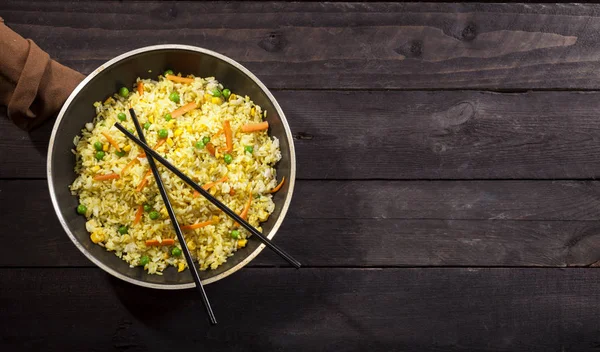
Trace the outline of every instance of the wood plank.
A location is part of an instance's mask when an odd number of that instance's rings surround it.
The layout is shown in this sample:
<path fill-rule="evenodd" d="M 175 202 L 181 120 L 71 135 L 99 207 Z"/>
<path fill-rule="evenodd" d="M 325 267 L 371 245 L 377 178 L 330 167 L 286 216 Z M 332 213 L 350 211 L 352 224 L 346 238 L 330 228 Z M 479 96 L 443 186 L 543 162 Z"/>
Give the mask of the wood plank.
<path fill-rule="evenodd" d="M 554 267 L 591 265 L 600 259 L 600 182 L 498 181 L 473 182 L 445 181 L 434 182 L 398 181 L 393 182 L 377 181 L 300 181 L 288 215 L 275 240 L 306 266 L 337 266 L 360 267 L 395 266 L 548 266 Z M 70 241 L 55 217 L 50 201 L 45 180 L 9 181 L 0 181 L 0 225 L 2 238 L 12 244 L 0 259 L 1 267 L 58 266 L 91 266 Z M 286 266 L 280 258 L 266 250 L 252 262 L 252 266 Z"/>
<path fill-rule="evenodd" d="M 287 351 L 366 351 L 415 350 L 451 351 L 592 351 L 598 348 L 600 301 L 597 288 L 600 283 L 600 271 L 593 269 L 465 269 L 458 269 L 246 269 L 206 288 L 219 322 L 217 326 L 209 327 L 200 301 L 193 290 L 171 292 L 139 288 L 114 279 L 96 269 L 0 269 L 0 299 L 3 303 L 0 313 L 5 323 L 0 325 L 0 348 L 9 351 L 71 351 L 75 350 L 164 351 L 176 348 L 242 351 L 252 350 Z"/>
<path fill-rule="evenodd" d="M 600 128 L 600 92 L 531 92 L 519 94 L 506 94 L 472 91 L 418 92 L 276 91 L 275 95 L 286 113 L 294 135 L 297 155 L 297 176 L 302 179 L 581 179 L 596 178 L 600 173 L 600 139 L 595 135 Z M 4 133 L 0 146 L 4 152 L 0 154 L 0 178 L 45 178 L 45 159 L 51 126 L 51 121 L 30 135 L 14 127 L 4 116 L 0 116 L 0 128 Z"/>
<path fill-rule="evenodd" d="M 525 89 L 540 88 L 574 88 L 597 89 L 600 85 L 600 39 L 596 34 L 600 28 L 596 5 L 502 4 L 409 4 L 367 3 L 290 4 L 275 2 L 246 3 L 234 2 L 225 4 L 142 2 L 98 2 L 28 1 L 11 0 L 0 3 L 0 11 L 8 24 L 21 34 L 34 40 L 54 57 L 81 72 L 88 73 L 112 57 L 140 46 L 174 42 L 200 46 L 220 52 L 241 62 L 273 88 L 398 88 L 402 89 L 445 88 Z"/>

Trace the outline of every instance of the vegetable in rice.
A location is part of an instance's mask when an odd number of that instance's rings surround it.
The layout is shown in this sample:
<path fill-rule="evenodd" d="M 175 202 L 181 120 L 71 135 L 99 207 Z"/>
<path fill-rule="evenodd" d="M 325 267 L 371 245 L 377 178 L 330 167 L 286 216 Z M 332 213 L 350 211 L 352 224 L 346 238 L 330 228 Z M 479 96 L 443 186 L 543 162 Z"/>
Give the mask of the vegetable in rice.
<path fill-rule="evenodd" d="M 242 97 L 225 88 L 212 77 L 204 78 L 175 76 L 170 73 L 155 80 L 138 78 L 134 89 L 122 89 L 104 102 L 94 103 L 97 114 L 93 122 L 86 125 L 80 136 L 75 137 L 76 172 L 78 176 L 70 187 L 73 194 L 80 197 L 77 212 L 87 217 L 86 228 L 90 234 L 91 241 L 114 253 L 132 266 L 143 266 L 150 274 L 159 274 L 171 264 L 181 271 L 187 266 L 167 213 L 142 150 L 113 126 L 116 121 L 133 131 L 135 127 L 128 112 L 130 106 L 134 108 L 144 130 L 147 143 L 230 208 L 245 217 L 249 223 L 261 231 L 260 223 L 266 221 L 275 208 L 271 191 L 278 189 L 274 166 L 282 158 L 277 138 L 268 136 L 263 119 L 267 113 L 247 97 Z M 200 270 L 215 269 L 238 249 L 245 246 L 250 233 L 242 228 L 203 197 L 199 196 L 186 184 L 159 164 L 159 170 L 192 256 L 199 263 Z"/>

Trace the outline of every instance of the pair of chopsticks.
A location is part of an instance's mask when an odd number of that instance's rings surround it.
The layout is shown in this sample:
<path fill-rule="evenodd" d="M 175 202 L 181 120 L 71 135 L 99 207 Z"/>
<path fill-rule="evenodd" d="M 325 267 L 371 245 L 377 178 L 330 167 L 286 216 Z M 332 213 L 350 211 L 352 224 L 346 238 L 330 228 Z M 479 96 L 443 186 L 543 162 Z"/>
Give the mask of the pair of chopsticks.
<path fill-rule="evenodd" d="M 216 319 L 213 312 L 202 284 L 196 267 L 195 267 L 174 212 L 154 161 L 155 159 L 202 195 L 247 230 L 258 239 L 268 247 L 296 268 L 300 268 L 301 264 L 296 260 L 272 242 L 255 228 L 224 204 L 214 197 L 159 154 L 147 145 L 141 126 L 136 116 L 135 111 L 131 108 L 129 111 L 139 136 L 139 139 L 127 130 L 120 123 L 115 123 L 115 127 L 144 150 L 146 154 L 156 182 L 183 251 L 189 268 L 193 276 L 196 286 L 200 293 L 208 315 L 212 324 L 216 324 Z"/>

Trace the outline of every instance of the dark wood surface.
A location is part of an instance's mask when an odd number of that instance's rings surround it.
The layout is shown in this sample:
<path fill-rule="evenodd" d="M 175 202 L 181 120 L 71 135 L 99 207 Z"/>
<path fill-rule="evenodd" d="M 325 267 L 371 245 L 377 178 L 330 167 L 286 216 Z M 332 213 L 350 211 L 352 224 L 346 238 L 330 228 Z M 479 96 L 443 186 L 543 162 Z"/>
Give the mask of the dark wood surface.
<path fill-rule="evenodd" d="M 230 351 L 594 351 L 600 349 L 600 186 L 600 93 L 600 4 L 367 3 L 171 2 L 0 1 L 0 15 L 14 30 L 31 39 L 63 63 L 86 74 L 116 55 L 141 46 L 162 43 L 185 43 L 216 50 L 244 64 L 270 87 L 286 113 L 294 135 L 298 162 L 298 180 L 291 208 L 275 240 L 306 266 L 296 271 L 266 250 L 242 271 L 206 287 L 220 324 L 210 328 L 194 291 L 165 292 L 139 288 L 110 277 L 81 255 L 60 227 L 49 200 L 45 164 L 51 121 L 31 133 L 18 130 L 0 110 L 0 227 L 4 255 L 0 256 L 0 351 L 161 351 L 179 349 Z"/>

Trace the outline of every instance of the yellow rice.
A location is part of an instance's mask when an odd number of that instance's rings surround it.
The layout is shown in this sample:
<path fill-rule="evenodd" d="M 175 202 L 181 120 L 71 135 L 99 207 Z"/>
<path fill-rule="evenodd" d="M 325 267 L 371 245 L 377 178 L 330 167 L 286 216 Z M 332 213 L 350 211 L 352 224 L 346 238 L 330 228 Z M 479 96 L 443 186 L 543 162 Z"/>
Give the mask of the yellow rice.
<path fill-rule="evenodd" d="M 86 208 L 86 227 L 93 241 L 114 253 L 132 266 L 138 266 L 142 256 L 149 256 L 149 263 L 143 267 L 151 274 L 160 274 L 170 264 L 182 270 L 187 266 L 183 255 L 172 256 L 173 247 L 181 249 L 152 175 L 148 177 L 148 183 L 140 193 L 135 190 L 149 169 L 147 158 L 142 158 L 118 179 L 102 181 L 93 180 L 94 176 L 120 172 L 124 167 L 142 151 L 113 126 L 118 121 L 133 132 L 135 128 L 128 112 L 130 106 L 134 108 L 141 124 L 151 123 L 145 133 L 148 145 L 153 146 L 159 141 L 158 130 L 165 129 L 169 132 L 166 142 L 156 150 L 200 185 L 213 182 L 226 175 L 228 180 L 213 187 L 208 191 L 240 215 L 251 193 L 253 198 L 248 215 L 249 223 L 261 230 L 259 223 L 267 220 L 275 206 L 268 191 L 274 188 L 277 183 L 274 165 L 281 157 L 277 138 L 268 136 L 267 131 L 243 133 L 239 129 L 244 124 L 261 122 L 267 113 L 248 98 L 233 94 L 227 102 L 223 97 L 214 100 L 211 91 L 224 88 L 213 77 L 203 78 L 194 77 L 192 84 L 174 83 L 159 75 L 159 81 L 143 79 L 144 91 L 142 96 L 133 88 L 126 99 L 116 94 L 105 101 L 94 103 L 97 115 L 92 123 L 87 123 L 80 136 L 75 137 L 76 172 L 78 176 L 71 186 L 71 191 Z M 218 217 L 218 222 L 199 229 L 184 231 L 186 241 L 201 270 L 214 269 L 223 263 L 239 248 L 245 246 L 249 232 L 235 226 L 233 221 L 202 196 L 193 197 L 193 189 L 159 164 L 159 169 L 180 225 L 190 225 Z M 226 145 L 224 133 L 212 138 L 222 129 L 224 120 L 230 120 L 233 136 L 233 160 L 230 164 L 224 163 L 223 152 L 218 150 Z M 190 102 L 198 103 L 199 108 L 169 121 L 165 120 L 165 115 Z M 138 206 L 148 204 L 161 215 L 153 221 L 145 211 L 139 224 L 133 224 Z M 195 147 L 203 137 L 210 137 L 217 151 L 214 157 L 204 148 Z M 147 246 L 145 240 L 176 239 L 173 246 Z M 126 154 L 120 157 L 101 133 L 106 131 Z M 97 160 L 94 145 L 98 140 L 106 151 L 103 160 Z M 169 93 L 176 91 L 180 97 L 180 103 L 169 100 Z M 123 235 L 118 230 L 120 226 L 128 226 L 128 233 Z M 230 232 L 237 229 L 240 233 L 239 238 L 233 239 Z M 118 113 L 126 113 L 126 121 L 118 120 Z M 253 146 L 252 154 L 245 150 L 245 146 Z"/>

